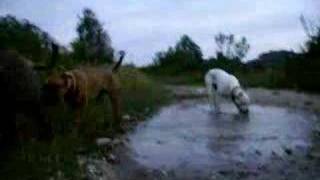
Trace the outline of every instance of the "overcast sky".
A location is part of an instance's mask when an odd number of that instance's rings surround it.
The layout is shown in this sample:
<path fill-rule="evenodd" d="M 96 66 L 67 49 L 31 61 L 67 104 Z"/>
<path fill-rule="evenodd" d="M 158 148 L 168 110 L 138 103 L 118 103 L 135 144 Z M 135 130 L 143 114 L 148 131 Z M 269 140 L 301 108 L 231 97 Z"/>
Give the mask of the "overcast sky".
<path fill-rule="evenodd" d="M 161 50 L 165 50 L 170 46 L 174 45 L 181 35 L 185 34 L 190 35 L 193 40 L 201 47 L 205 57 L 212 56 L 215 54 L 215 50 L 214 35 L 219 32 L 232 33 L 239 36 L 246 36 L 251 46 L 248 59 L 252 59 L 262 52 L 270 50 L 283 49 L 288 49 L 299 50 L 299 46 L 303 43 L 306 37 L 299 21 L 299 16 L 303 14 L 311 18 L 320 17 L 320 0 L 215 0 L 106 0 L 0 0 L 0 15 L 9 14 L 15 15 L 19 18 L 26 18 L 48 32 L 59 42 L 64 45 L 68 45 L 76 36 L 75 28 L 78 20 L 77 17 L 85 6 L 92 9 L 109 33 L 112 39 L 113 46 L 118 50 L 126 50 L 128 54 L 128 60 L 138 65 L 144 65 L 151 62 L 155 52 Z"/>

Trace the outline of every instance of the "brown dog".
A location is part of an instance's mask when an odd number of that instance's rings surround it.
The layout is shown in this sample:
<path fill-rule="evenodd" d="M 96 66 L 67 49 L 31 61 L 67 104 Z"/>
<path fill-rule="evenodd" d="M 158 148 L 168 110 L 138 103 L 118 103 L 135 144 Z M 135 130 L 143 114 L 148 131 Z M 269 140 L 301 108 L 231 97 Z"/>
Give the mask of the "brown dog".
<path fill-rule="evenodd" d="M 121 117 L 120 110 L 120 84 L 115 74 L 119 68 L 121 64 L 125 54 L 122 50 L 121 52 L 119 61 L 110 69 L 105 68 L 101 67 L 80 67 L 63 73 L 59 75 L 52 75 L 48 77 L 47 83 L 45 86 L 46 94 L 52 97 L 56 97 L 52 99 L 62 97 L 64 101 L 73 108 L 75 109 L 76 113 L 76 123 L 78 127 L 80 123 L 80 117 L 82 109 L 88 102 L 89 98 L 96 98 L 102 95 L 102 93 L 107 92 L 111 101 L 113 118 L 114 122 L 113 123 L 116 127 L 120 127 L 120 121 Z"/>

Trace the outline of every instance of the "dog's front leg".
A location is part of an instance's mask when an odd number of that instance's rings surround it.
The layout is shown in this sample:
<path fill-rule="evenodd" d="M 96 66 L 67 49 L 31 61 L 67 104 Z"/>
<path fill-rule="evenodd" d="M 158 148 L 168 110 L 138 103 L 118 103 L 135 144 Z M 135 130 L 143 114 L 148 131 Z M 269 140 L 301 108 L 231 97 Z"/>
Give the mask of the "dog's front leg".
<path fill-rule="evenodd" d="M 120 97 L 120 93 L 118 92 L 110 92 L 109 95 L 110 95 L 110 99 L 112 107 L 113 124 L 113 126 L 116 126 L 114 127 L 119 129 L 121 128 L 120 124 L 121 118 L 121 112 L 120 108 L 121 110 Z"/>
<path fill-rule="evenodd" d="M 215 90 L 213 89 L 211 79 L 207 78 L 206 79 L 206 86 L 207 90 L 208 98 L 210 109 L 211 110 L 213 110 L 215 105 L 215 100 L 213 99 L 215 99 L 214 95 L 215 97 L 215 92 L 214 92 Z"/>
<path fill-rule="evenodd" d="M 215 110 L 216 113 L 220 113 L 221 112 L 220 103 L 220 96 L 216 93 L 218 92 L 214 92 L 213 97 L 214 104 Z"/>
<path fill-rule="evenodd" d="M 208 90 L 208 98 L 210 109 L 211 110 L 215 109 L 214 108 L 214 95 L 211 89 L 209 87 Z"/>

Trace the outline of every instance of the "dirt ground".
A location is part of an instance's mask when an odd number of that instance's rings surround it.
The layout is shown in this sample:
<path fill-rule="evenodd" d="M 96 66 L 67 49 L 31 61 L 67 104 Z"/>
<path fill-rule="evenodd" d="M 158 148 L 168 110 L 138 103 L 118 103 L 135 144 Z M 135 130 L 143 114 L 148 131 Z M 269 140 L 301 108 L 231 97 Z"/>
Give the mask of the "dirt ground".
<path fill-rule="evenodd" d="M 256 88 L 247 90 L 252 102 L 252 115 L 245 117 L 237 116 L 236 109 L 229 104 L 224 105 L 226 110 L 223 114 L 218 116 L 209 112 L 204 88 L 181 86 L 170 86 L 176 100 L 173 104 L 165 107 L 147 121 L 139 123 L 135 129 L 124 136 L 125 141 L 112 152 L 116 160 L 107 170 L 113 174 L 113 179 L 210 179 L 320 179 L 320 96 L 285 90 L 271 90 Z M 99 168 L 105 170 L 103 166 Z"/>

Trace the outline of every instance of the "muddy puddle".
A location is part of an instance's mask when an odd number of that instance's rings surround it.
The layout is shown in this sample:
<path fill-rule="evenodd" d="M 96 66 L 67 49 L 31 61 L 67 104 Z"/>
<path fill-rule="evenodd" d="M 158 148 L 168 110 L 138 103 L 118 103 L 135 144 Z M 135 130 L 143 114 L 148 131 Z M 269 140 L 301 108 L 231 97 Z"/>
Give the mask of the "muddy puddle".
<path fill-rule="evenodd" d="M 223 177 L 229 179 L 253 178 L 266 177 L 275 178 L 287 175 L 280 170 L 284 168 L 299 169 L 293 172 L 292 176 L 297 177 L 294 173 L 300 174 L 302 166 L 311 166 L 307 159 L 314 142 L 314 130 L 317 126 L 318 115 L 303 110 L 272 106 L 252 105 L 248 116 L 239 115 L 235 107 L 231 104 L 223 104 L 221 114 L 212 113 L 206 101 L 192 100 L 186 100 L 164 108 L 146 122 L 139 125 L 133 132 L 128 135 L 129 142 L 119 155 L 121 160 L 118 166 L 122 179 L 219 179 Z M 297 162 L 292 164 L 291 160 L 296 161 L 303 158 L 303 163 Z"/>

